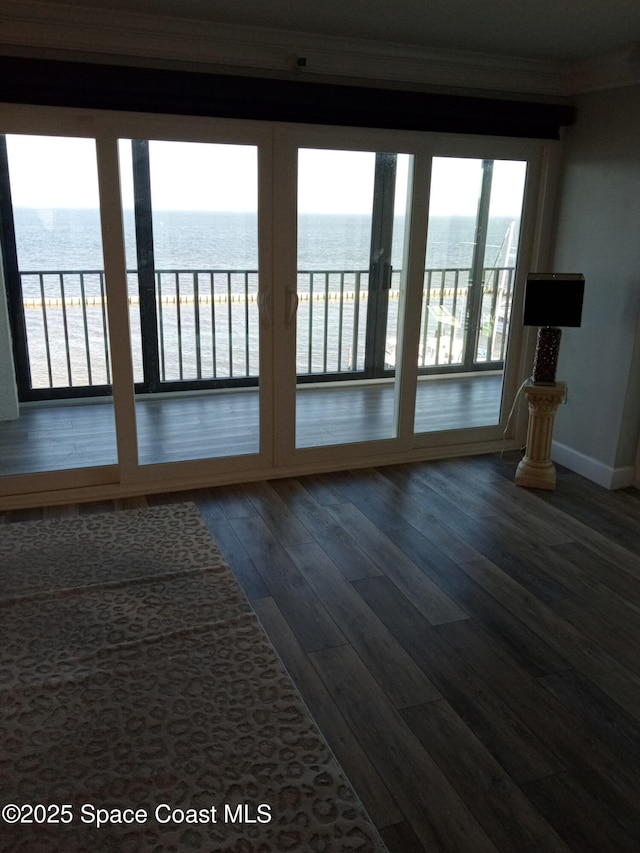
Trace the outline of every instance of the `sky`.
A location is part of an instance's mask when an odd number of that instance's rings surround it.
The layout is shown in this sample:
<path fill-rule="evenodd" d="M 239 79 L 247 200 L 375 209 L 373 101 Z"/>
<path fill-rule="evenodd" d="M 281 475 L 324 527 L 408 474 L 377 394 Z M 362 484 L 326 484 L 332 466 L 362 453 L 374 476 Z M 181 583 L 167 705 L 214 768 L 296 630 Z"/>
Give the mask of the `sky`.
<path fill-rule="evenodd" d="M 257 152 L 254 146 L 174 142 L 151 142 L 150 151 L 153 205 L 157 209 L 246 211 L 257 209 Z M 98 201 L 95 143 L 90 139 L 31 136 L 7 136 L 13 204 L 17 207 L 56 208 L 96 208 Z M 373 191 L 374 153 L 363 152 L 302 149 L 299 155 L 298 210 L 303 213 L 370 213 Z M 430 213 L 435 216 L 476 215 L 481 177 L 481 160 L 435 157 L 432 172 Z M 526 165 L 517 161 L 496 161 L 492 189 L 491 214 L 497 216 L 519 216 Z M 129 141 L 120 140 L 120 154 L 123 207 L 133 207 L 131 160 Z M 396 188 L 396 213 L 405 212 L 408 179 L 409 155 L 399 155 Z"/>

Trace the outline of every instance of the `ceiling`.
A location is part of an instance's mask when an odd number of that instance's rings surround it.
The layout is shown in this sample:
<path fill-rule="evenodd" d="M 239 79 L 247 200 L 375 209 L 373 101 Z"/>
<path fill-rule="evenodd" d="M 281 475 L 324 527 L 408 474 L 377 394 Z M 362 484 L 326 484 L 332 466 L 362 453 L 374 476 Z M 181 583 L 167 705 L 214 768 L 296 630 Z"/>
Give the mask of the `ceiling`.
<path fill-rule="evenodd" d="M 640 39 L 640 2 L 633 0 L 538 0 L 532 3 L 515 0 L 343 0 L 321 0 L 316 3 L 300 0 L 154 0 L 67 0 L 48 0 L 48 6 L 60 5 L 144 13 L 185 19 L 330 36 L 350 37 L 429 48 L 479 52 L 505 56 L 549 60 L 577 60 L 620 49 Z"/>
<path fill-rule="evenodd" d="M 464 89 L 549 95 L 562 97 L 640 82 L 640 0 L 394 0 L 139 0 L 0 0 L 0 53 L 13 52 L 104 61 L 174 64 L 285 76 L 303 73 L 313 79 L 372 81 L 435 89 Z"/>

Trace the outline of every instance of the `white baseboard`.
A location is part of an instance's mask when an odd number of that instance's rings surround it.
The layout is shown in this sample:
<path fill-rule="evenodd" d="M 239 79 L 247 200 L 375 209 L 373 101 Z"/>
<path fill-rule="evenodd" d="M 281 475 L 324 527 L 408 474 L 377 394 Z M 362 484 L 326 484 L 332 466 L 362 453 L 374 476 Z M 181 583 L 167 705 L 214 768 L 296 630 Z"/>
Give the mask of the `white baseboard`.
<path fill-rule="evenodd" d="M 558 442 L 554 441 L 552 445 L 552 457 L 553 461 L 608 489 L 613 490 L 634 485 L 636 480 L 636 470 L 634 466 L 614 468 Z"/>

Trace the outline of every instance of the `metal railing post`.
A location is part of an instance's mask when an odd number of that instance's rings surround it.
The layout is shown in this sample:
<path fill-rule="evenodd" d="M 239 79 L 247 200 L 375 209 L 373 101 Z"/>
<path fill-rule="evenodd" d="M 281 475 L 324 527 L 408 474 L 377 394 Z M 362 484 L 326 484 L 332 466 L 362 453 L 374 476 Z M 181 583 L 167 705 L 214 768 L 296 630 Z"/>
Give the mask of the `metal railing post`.
<path fill-rule="evenodd" d="M 210 383 L 231 384 L 250 381 L 252 361 L 258 342 L 251 332 L 251 311 L 250 276 L 258 276 L 257 270 L 155 270 L 161 383 L 185 383 L 187 387 L 212 387 Z M 33 293 L 31 298 L 24 297 L 27 335 L 31 361 L 44 367 L 39 387 L 43 398 L 66 371 L 69 389 L 73 385 L 74 397 L 101 383 L 91 347 L 97 323 L 90 323 L 89 306 L 99 308 L 107 385 L 110 379 L 104 274 L 103 270 L 59 271 L 21 272 L 21 290 Z M 308 282 L 305 298 L 309 311 L 300 333 L 307 332 L 297 369 L 300 375 L 314 380 L 347 378 L 365 374 L 358 347 L 362 329 L 361 312 L 367 308 L 363 281 L 367 270 L 301 270 L 297 274 Z M 458 345 L 462 346 L 457 316 L 463 308 L 469 268 L 425 269 L 418 369 L 430 372 L 468 370 L 458 353 Z M 481 365 L 475 364 L 472 369 L 482 369 L 486 363 L 498 368 L 504 357 L 514 279 L 513 267 L 495 267 L 482 270 L 488 288 L 485 294 L 493 332 L 489 344 L 491 348 Z M 87 377 L 87 386 L 78 381 L 78 362 L 74 361 L 79 342 L 83 342 Z M 207 374 L 203 362 L 211 347 L 211 371 Z M 27 308 L 37 308 L 41 320 L 35 323 Z M 64 396 L 64 386 L 56 385 L 55 396 Z M 134 346 L 140 344 L 140 336 L 134 326 Z M 187 308 L 194 302 L 193 325 Z M 350 342 L 349 363 L 343 363 Z M 209 310 L 201 311 L 201 304 L 209 303 Z M 316 277 L 322 277 L 322 286 L 316 286 Z M 58 339 L 54 334 L 57 328 L 63 332 Z M 216 277 L 221 283 L 216 293 Z M 193 331 L 194 341 L 187 338 Z"/>

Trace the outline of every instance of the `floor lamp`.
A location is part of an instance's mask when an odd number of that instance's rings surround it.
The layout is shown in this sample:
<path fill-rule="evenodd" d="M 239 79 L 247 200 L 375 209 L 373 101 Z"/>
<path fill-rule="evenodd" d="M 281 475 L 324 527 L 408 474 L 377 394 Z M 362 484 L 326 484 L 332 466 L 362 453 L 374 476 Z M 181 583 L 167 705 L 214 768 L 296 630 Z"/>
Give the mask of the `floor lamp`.
<path fill-rule="evenodd" d="M 525 455 L 518 466 L 515 478 L 516 485 L 532 488 L 555 489 L 556 479 L 555 468 L 551 460 L 551 448 L 554 420 L 558 406 L 566 397 L 566 383 L 556 381 L 556 372 L 562 331 L 560 327 L 579 327 L 581 322 L 584 288 L 584 276 L 580 274 L 529 274 L 527 278 L 524 303 L 524 326 L 538 326 L 535 357 L 532 376 L 523 389 L 528 403 L 529 417 Z"/>

